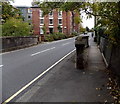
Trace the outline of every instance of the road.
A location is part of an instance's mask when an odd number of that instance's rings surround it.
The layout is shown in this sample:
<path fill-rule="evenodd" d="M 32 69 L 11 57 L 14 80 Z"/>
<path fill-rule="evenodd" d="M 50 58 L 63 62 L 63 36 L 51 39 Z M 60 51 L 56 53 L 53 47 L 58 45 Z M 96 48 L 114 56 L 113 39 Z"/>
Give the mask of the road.
<path fill-rule="evenodd" d="M 35 78 L 41 73 L 44 71 L 60 59 L 68 53 L 74 49 L 75 49 L 74 42 L 75 38 L 69 38 L 71 39 L 67 39 L 53 42 L 42 44 L 40 44 L 36 46 L 24 49 L 17 51 L 10 52 L 8 53 L 2 54 L 2 64 L 0 67 L 2 67 L 2 86 L 3 84 L 2 93 L 2 98 L 4 102 L 7 99 L 19 90 L 24 86 Z"/>

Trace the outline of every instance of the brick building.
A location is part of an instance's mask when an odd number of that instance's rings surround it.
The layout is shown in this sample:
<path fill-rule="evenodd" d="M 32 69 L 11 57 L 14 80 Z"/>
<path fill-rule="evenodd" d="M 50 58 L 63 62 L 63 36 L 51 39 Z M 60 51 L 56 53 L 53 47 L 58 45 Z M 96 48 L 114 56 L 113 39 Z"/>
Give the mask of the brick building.
<path fill-rule="evenodd" d="M 46 30 L 47 34 L 50 34 L 56 32 L 61 32 L 67 35 L 69 35 L 73 32 L 79 32 L 79 24 L 75 25 L 77 24 L 73 23 L 72 13 L 70 12 L 61 11 L 57 10 L 56 9 L 51 12 L 47 15 L 46 14 L 43 18 L 42 14 L 42 10 L 41 12 L 40 8 L 36 7 L 32 7 L 32 20 L 34 32 L 35 35 L 42 35 L 43 33 L 43 27 L 47 29 Z M 76 16 L 80 16 L 77 14 L 73 15 Z"/>

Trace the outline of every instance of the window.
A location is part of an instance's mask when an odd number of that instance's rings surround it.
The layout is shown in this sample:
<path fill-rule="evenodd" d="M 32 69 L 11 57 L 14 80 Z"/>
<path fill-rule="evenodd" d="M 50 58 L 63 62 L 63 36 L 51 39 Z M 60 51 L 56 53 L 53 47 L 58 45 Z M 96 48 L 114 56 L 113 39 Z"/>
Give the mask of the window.
<path fill-rule="evenodd" d="M 40 34 L 43 34 L 44 33 L 42 28 L 40 28 Z"/>
<path fill-rule="evenodd" d="M 58 19 L 58 24 L 62 24 L 62 19 Z"/>
<path fill-rule="evenodd" d="M 31 16 L 28 16 L 28 18 L 31 18 Z"/>
<path fill-rule="evenodd" d="M 59 11 L 58 14 L 58 16 L 62 16 L 62 11 Z"/>
<path fill-rule="evenodd" d="M 51 11 L 49 14 L 49 16 L 53 16 L 53 12 Z"/>
<path fill-rule="evenodd" d="M 28 13 L 32 13 L 32 9 L 30 8 L 28 8 Z"/>
<path fill-rule="evenodd" d="M 49 33 L 52 34 L 53 32 L 53 28 L 49 28 Z"/>
<path fill-rule="evenodd" d="M 53 24 L 53 19 L 49 19 L 49 24 Z"/>
<path fill-rule="evenodd" d="M 43 12 L 44 11 L 40 10 L 40 17 L 43 17 Z"/>
<path fill-rule="evenodd" d="M 62 33 L 62 29 L 61 27 L 58 31 Z"/>
<path fill-rule="evenodd" d="M 40 19 L 40 24 L 44 24 L 44 19 Z"/>

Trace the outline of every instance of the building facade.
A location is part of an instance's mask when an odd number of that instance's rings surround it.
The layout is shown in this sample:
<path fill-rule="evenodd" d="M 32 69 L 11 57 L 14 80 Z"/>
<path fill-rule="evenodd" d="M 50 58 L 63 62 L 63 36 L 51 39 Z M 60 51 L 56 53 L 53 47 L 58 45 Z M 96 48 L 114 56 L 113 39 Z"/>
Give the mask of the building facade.
<path fill-rule="evenodd" d="M 43 28 L 47 29 L 46 30 L 46 34 L 50 34 L 58 32 L 61 32 L 67 35 L 70 35 L 73 31 L 75 32 L 79 32 L 79 25 L 73 24 L 71 23 L 73 22 L 72 13 L 70 12 L 61 11 L 57 10 L 56 9 L 51 12 L 47 15 L 43 16 L 42 14 L 42 10 L 39 10 L 41 9 L 37 7 L 33 7 L 32 10 L 32 21 L 33 25 L 34 35 L 43 35 L 44 33 Z M 79 15 L 74 15 L 77 16 Z"/>
<path fill-rule="evenodd" d="M 32 22 L 32 8 L 31 7 L 21 6 L 17 6 L 17 7 L 21 12 L 22 14 L 21 15 L 23 16 L 23 20 L 26 22 L 28 22 L 31 26 Z"/>

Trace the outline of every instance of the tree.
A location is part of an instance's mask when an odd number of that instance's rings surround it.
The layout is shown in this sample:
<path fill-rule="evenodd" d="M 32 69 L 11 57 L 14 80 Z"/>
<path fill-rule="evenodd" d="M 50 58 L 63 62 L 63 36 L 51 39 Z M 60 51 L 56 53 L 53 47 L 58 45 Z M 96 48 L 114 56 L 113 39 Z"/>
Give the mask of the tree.
<path fill-rule="evenodd" d="M 62 29 L 60 25 L 58 25 L 57 29 L 58 27 L 58 32 L 62 32 Z"/>
<path fill-rule="evenodd" d="M 53 9 L 58 8 L 59 8 L 66 11 L 72 11 L 72 12 L 76 10 L 80 11 L 84 11 L 88 16 L 89 17 L 93 16 L 92 15 L 96 17 L 97 18 L 97 22 L 96 27 L 102 27 L 106 28 L 104 32 L 108 34 L 108 38 L 114 43 L 116 43 L 120 44 L 120 1 L 118 2 L 96 2 L 92 3 L 86 2 L 45 2 L 41 4 L 40 5 L 40 6 L 44 12 L 44 14 L 46 14 Z"/>
<path fill-rule="evenodd" d="M 3 24 L 2 31 L 2 35 L 5 36 L 26 36 L 30 35 L 30 32 L 31 28 L 28 23 L 23 22 L 21 19 L 10 18 L 10 19 L 5 21 L 7 22 Z"/>
<path fill-rule="evenodd" d="M 7 2 L 1 2 L 2 8 L 2 17 L 4 24 L 6 21 L 6 20 L 12 17 L 19 19 L 22 18 L 20 10 L 16 8 L 9 4 L 11 3 Z"/>
<path fill-rule="evenodd" d="M 85 33 L 86 29 L 84 28 L 83 27 L 81 23 L 80 25 L 80 31 L 81 33 Z"/>
<path fill-rule="evenodd" d="M 114 3 L 116 2 L 112 2 L 108 3 L 106 2 L 104 3 L 99 3 L 98 2 L 97 7 L 96 11 L 97 10 L 96 14 L 97 18 L 97 24 L 96 28 L 101 30 L 101 29 L 103 30 L 104 28 L 104 34 L 106 34 L 112 43 L 116 44 L 120 44 L 120 14 L 119 16 L 120 12 L 120 2 Z"/>
<path fill-rule="evenodd" d="M 80 24 L 82 21 L 80 17 L 74 17 L 74 20 L 75 24 Z"/>

